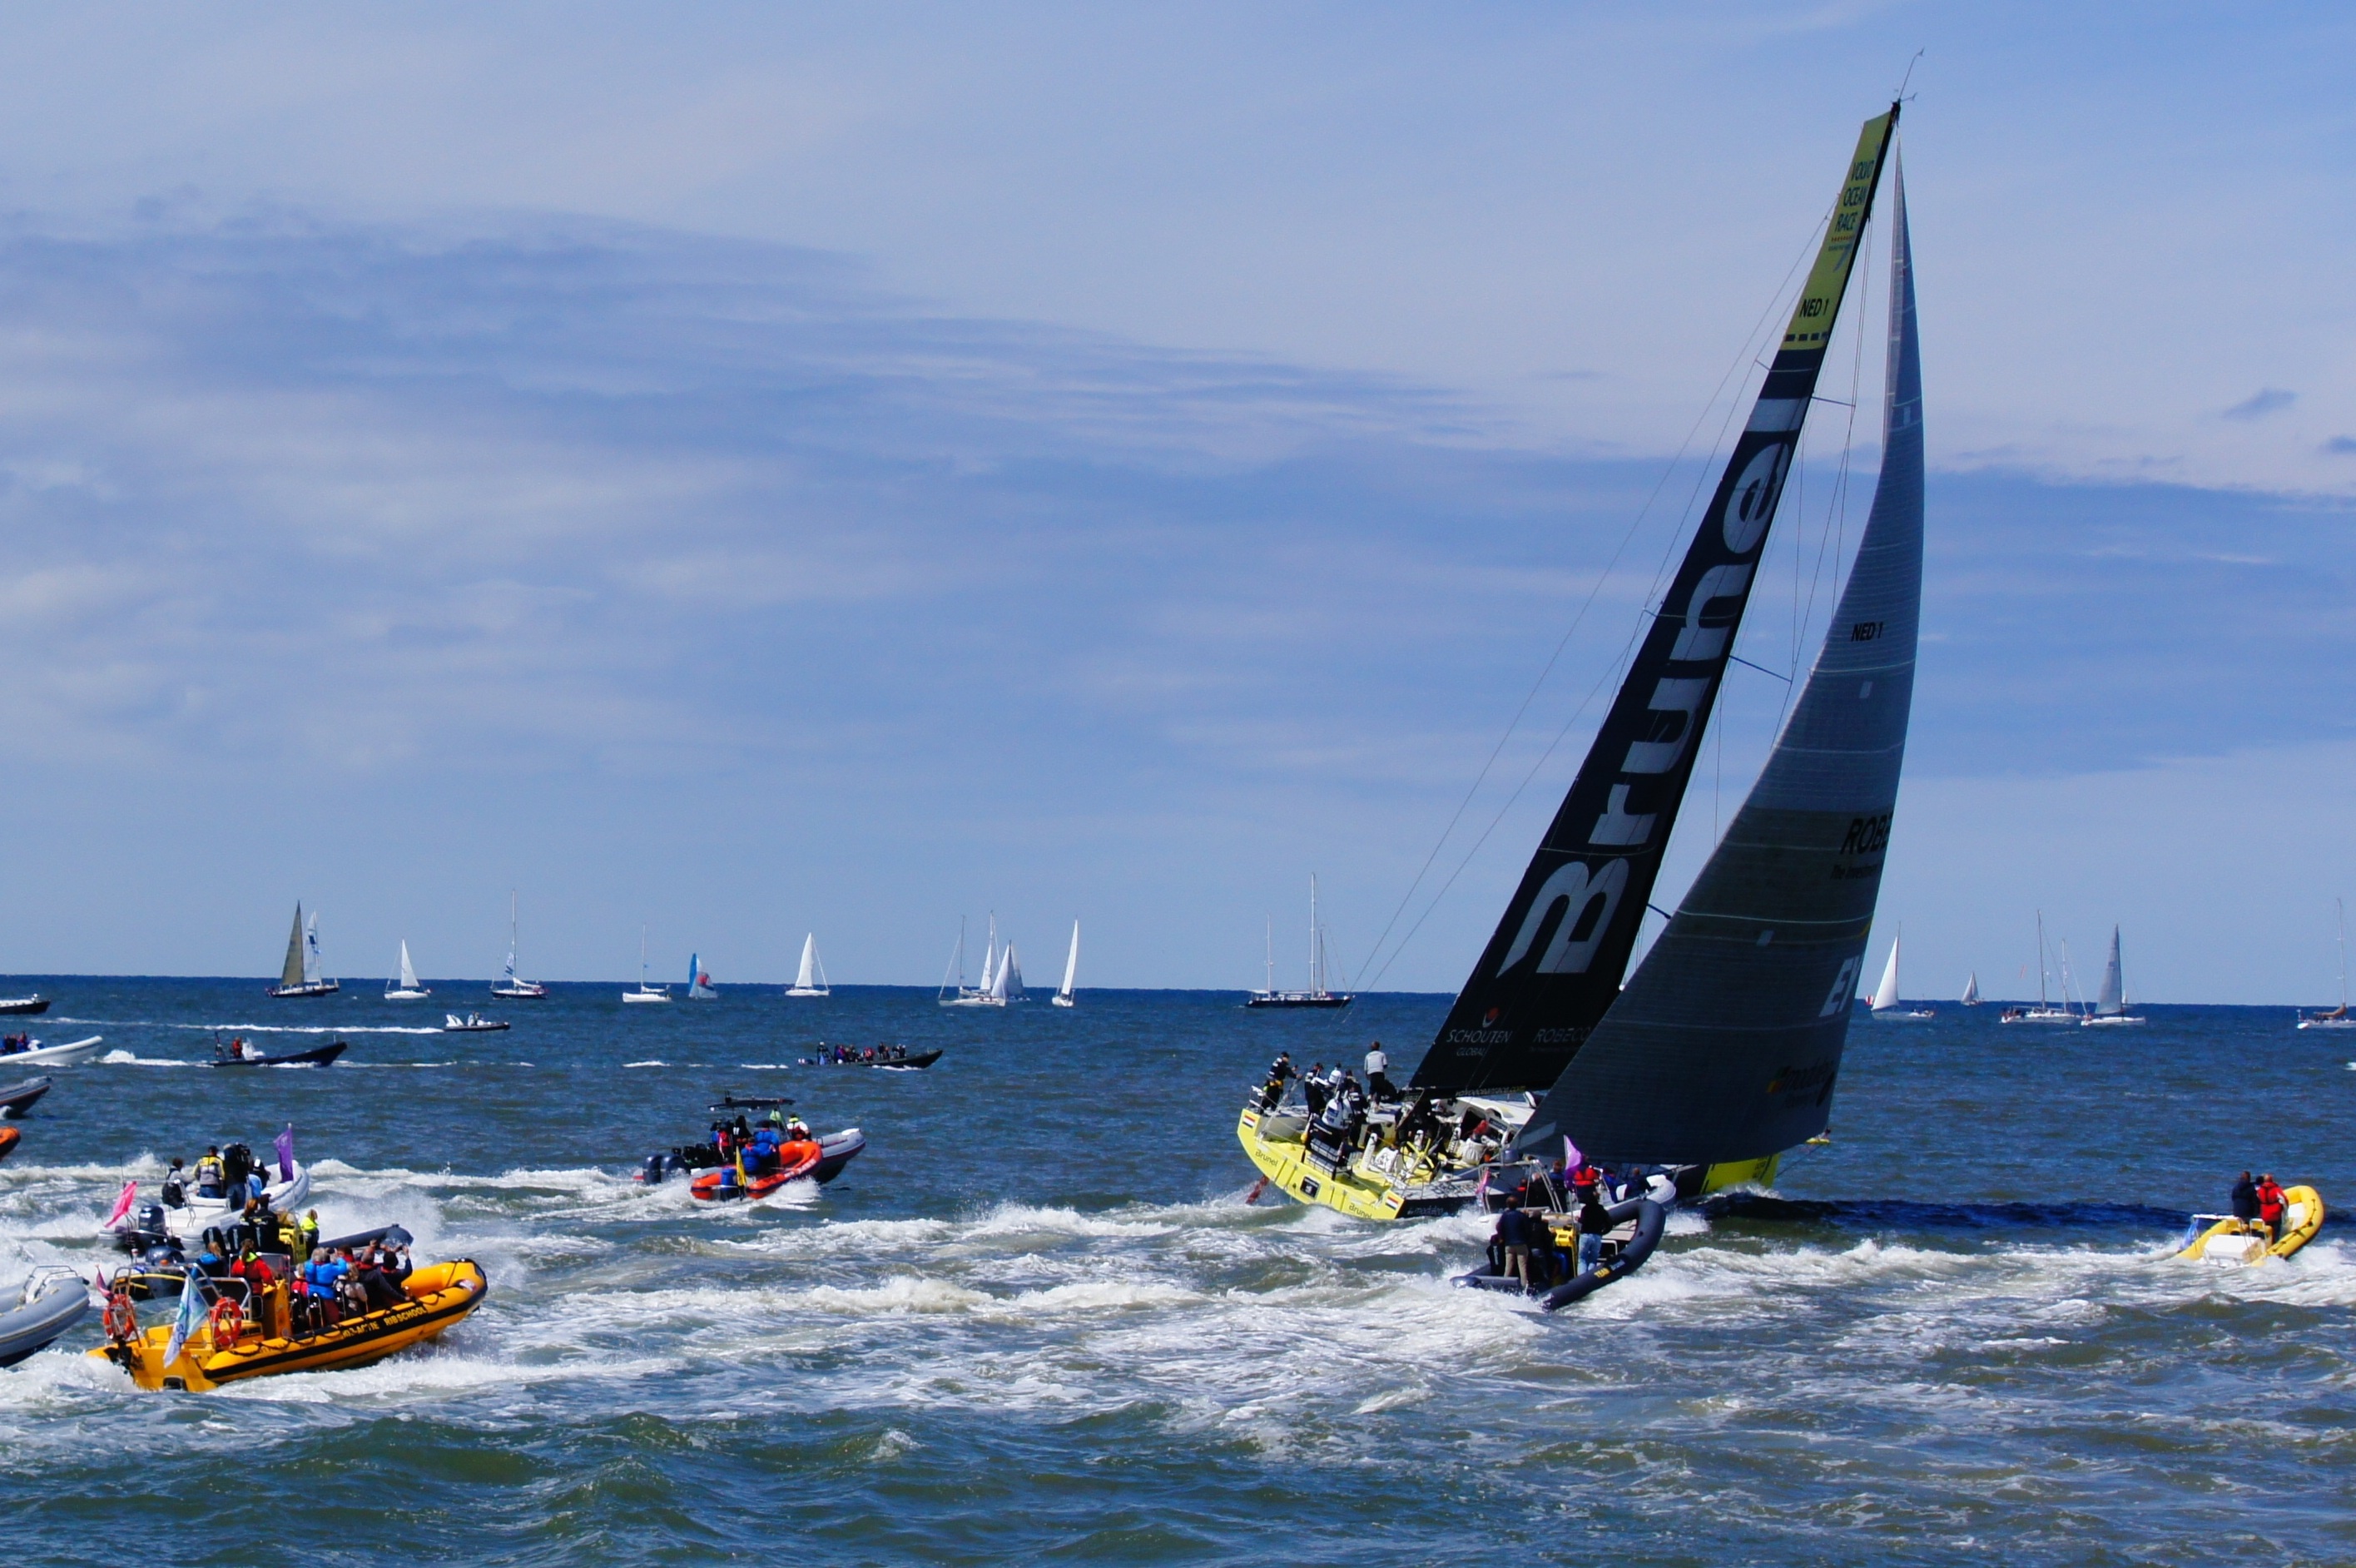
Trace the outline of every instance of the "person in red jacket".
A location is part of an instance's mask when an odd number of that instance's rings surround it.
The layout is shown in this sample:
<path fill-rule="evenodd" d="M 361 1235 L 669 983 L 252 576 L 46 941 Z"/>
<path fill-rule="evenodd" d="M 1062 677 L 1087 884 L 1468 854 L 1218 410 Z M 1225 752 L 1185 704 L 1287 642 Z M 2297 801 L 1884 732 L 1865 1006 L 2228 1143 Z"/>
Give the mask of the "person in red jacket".
<path fill-rule="evenodd" d="M 2266 1229 L 2270 1241 L 2280 1240 L 2281 1221 L 2286 1209 L 2286 1199 L 2284 1190 L 2269 1172 L 2261 1176 L 2257 1189 L 2259 1218 Z"/>

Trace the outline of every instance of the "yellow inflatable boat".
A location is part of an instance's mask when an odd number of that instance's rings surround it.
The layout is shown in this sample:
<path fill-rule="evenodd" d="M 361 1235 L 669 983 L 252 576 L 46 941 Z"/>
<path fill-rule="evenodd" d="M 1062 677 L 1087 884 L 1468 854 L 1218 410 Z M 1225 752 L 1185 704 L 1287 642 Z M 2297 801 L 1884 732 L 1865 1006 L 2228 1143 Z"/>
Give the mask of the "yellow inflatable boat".
<path fill-rule="evenodd" d="M 107 1311 L 108 1345 L 89 1353 L 122 1366 L 141 1390 L 208 1391 L 227 1383 L 267 1375 L 364 1366 L 436 1336 L 470 1314 L 487 1296 L 487 1277 L 470 1259 L 419 1267 L 404 1283 L 406 1301 L 351 1316 L 316 1330 L 299 1323 L 285 1281 L 275 1281 L 248 1297 L 240 1280 L 202 1281 L 204 1315 L 176 1357 L 166 1360 L 177 1316 L 143 1328 L 129 1293 L 119 1284 Z"/>
<path fill-rule="evenodd" d="M 2196 1215 L 2193 1220 L 2214 1220 L 2175 1256 L 2183 1259 L 2254 1266 L 2295 1254 L 2316 1236 L 2325 1219 L 2325 1207 L 2315 1188 L 2300 1184 L 2285 1189 L 2286 1210 L 2280 1236 L 2270 1239 L 2264 1223 L 2228 1217 Z"/>

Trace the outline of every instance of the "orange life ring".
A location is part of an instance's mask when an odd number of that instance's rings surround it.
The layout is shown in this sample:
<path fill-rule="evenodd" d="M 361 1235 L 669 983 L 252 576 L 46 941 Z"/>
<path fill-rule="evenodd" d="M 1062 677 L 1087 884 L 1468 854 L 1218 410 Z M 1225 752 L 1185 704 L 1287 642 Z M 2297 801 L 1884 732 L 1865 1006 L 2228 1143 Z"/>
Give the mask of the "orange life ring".
<path fill-rule="evenodd" d="M 209 1315 L 211 1339 L 216 1348 L 231 1348 L 236 1346 L 245 1326 L 245 1316 L 242 1307 L 235 1300 L 225 1297 L 216 1303 Z"/>
<path fill-rule="evenodd" d="M 103 1333 L 111 1341 L 126 1342 L 138 1337 L 140 1331 L 134 1306 L 126 1288 L 117 1285 L 110 1291 L 102 1319 Z"/>

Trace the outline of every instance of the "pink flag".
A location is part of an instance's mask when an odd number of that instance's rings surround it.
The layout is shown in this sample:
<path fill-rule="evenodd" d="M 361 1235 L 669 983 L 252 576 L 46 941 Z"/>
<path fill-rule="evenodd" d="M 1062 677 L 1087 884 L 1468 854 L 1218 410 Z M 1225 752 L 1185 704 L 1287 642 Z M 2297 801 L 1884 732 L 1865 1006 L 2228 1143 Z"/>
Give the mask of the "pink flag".
<path fill-rule="evenodd" d="M 1476 1201 L 1484 1201 L 1490 1182 L 1491 1167 L 1485 1165 L 1481 1169 L 1476 1189 Z"/>
<path fill-rule="evenodd" d="M 128 1215 L 133 1206 L 136 1192 L 136 1181 L 126 1182 L 117 1201 L 103 1228 L 112 1229 Z"/>
<path fill-rule="evenodd" d="M 1578 1169 L 1581 1162 L 1580 1153 L 1569 1136 L 1564 1135 L 1565 1166 L 1566 1171 L 1572 1171 Z"/>

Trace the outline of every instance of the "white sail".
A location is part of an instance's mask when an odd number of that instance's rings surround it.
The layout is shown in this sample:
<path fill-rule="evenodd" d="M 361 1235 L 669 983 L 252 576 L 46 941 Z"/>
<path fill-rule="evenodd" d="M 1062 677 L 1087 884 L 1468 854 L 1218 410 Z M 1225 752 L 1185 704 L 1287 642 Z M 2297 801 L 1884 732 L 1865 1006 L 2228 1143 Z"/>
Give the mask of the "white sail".
<path fill-rule="evenodd" d="M 1024 990 L 1022 972 L 1013 944 L 1010 941 L 1006 947 L 997 984 L 994 989 L 995 994 L 1011 1001 L 1018 1001 L 1023 999 Z"/>
<path fill-rule="evenodd" d="M 787 992 L 787 996 L 826 996 L 830 994 L 830 988 L 816 951 L 814 933 L 808 933 L 801 955 L 795 983 Z"/>
<path fill-rule="evenodd" d="M 400 942 L 399 969 L 400 988 L 406 991 L 412 991 L 418 989 L 418 981 L 404 939 Z"/>
<path fill-rule="evenodd" d="M 1899 979 L 1900 939 L 1894 938 L 1880 982 L 1871 998 L 1871 1009 L 1877 1013 L 1897 1008 L 1900 1001 Z"/>
<path fill-rule="evenodd" d="M 2094 1012 L 2099 1016 L 2120 1016 L 2125 1011 L 2120 936 L 2118 928 L 2115 926 L 2114 936 Z"/>
<path fill-rule="evenodd" d="M 1062 983 L 1054 998 L 1055 1005 L 1068 1007 L 1075 1005 L 1074 991 L 1080 931 L 1079 922 L 1076 919 L 1073 930 Z"/>
<path fill-rule="evenodd" d="M 316 929 L 317 917 L 315 912 L 305 924 L 303 971 L 303 983 L 306 985 L 318 983 L 322 976 L 318 938 Z"/>
<path fill-rule="evenodd" d="M 1981 999 L 1975 970 L 1970 975 L 1961 999 L 1962 1004 L 1967 1006 L 1979 1005 Z"/>

